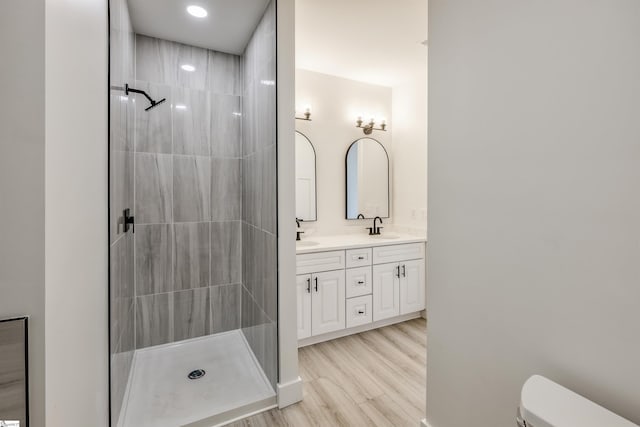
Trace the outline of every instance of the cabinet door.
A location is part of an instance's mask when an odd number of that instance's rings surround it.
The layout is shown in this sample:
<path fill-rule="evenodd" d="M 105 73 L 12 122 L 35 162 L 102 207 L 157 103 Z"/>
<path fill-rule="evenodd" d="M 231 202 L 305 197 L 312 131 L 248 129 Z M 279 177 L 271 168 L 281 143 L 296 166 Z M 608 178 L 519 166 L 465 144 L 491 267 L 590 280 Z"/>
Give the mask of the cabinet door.
<path fill-rule="evenodd" d="M 400 266 L 401 271 L 400 286 L 400 314 L 407 314 L 423 310 L 425 307 L 425 283 L 424 260 L 403 261 Z"/>
<path fill-rule="evenodd" d="M 400 311 L 399 306 L 399 284 L 400 280 L 398 271 L 400 267 L 399 264 L 394 263 L 392 264 L 373 265 L 373 321 L 377 321 L 399 315 Z"/>
<path fill-rule="evenodd" d="M 345 328 L 345 270 L 340 270 L 314 274 L 312 278 L 312 335 L 317 335 L 340 330 Z"/>
<path fill-rule="evenodd" d="M 297 333 L 298 339 L 306 338 L 311 336 L 311 329 L 312 289 L 311 285 L 312 283 L 312 275 L 298 275 L 296 279 L 297 289 Z"/>

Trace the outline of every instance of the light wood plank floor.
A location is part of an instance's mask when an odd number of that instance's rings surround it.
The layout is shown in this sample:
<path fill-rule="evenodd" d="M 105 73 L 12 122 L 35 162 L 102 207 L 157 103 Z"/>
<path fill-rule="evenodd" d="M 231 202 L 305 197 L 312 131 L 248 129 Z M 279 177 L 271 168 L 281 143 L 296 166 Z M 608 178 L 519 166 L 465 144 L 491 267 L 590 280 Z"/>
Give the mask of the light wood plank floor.
<path fill-rule="evenodd" d="M 283 409 L 275 409 L 232 424 L 233 427 L 274 426 L 290 426 L 294 427 L 315 426 L 407 426 L 416 427 L 425 416 L 426 396 L 426 321 L 422 318 L 302 348 L 299 352 L 300 370 L 304 385 L 304 401 Z"/>

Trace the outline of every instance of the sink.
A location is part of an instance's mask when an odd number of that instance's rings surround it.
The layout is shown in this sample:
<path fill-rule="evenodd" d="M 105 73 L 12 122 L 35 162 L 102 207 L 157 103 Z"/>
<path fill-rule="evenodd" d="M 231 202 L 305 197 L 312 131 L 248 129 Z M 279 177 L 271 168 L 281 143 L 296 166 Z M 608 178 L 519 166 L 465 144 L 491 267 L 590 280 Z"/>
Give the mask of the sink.
<path fill-rule="evenodd" d="M 300 241 L 296 241 L 296 246 L 299 247 L 309 247 L 316 246 L 320 243 L 313 241 L 306 240 L 302 240 Z"/>
<path fill-rule="evenodd" d="M 372 238 L 377 239 L 386 240 L 390 240 L 399 239 L 400 237 L 400 236 L 392 234 L 383 234 L 379 235 L 371 236 Z"/>

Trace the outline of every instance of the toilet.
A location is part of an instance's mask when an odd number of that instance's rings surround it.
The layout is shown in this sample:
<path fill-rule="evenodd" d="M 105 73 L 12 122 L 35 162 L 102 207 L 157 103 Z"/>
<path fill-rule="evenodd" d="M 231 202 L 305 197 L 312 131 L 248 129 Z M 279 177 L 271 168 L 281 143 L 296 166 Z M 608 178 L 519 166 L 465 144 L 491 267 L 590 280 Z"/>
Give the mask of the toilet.
<path fill-rule="evenodd" d="M 527 380 L 523 386 L 521 393 L 521 401 L 518 412 L 517 423 L 519 427 L 640 427 L 631 422 L 564 387 L 540 375 L 534 375 Z"/>

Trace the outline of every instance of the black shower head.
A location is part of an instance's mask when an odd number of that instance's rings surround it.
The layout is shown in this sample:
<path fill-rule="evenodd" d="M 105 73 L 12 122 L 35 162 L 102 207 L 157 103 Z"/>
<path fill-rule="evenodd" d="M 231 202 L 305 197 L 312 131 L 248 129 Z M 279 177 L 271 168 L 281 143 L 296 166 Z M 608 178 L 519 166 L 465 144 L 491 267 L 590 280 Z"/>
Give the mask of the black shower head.
<path fill-rule="evenodd" d="M 160 100 L 156 102 L 157 101 L 151 100 L 151 104 L 149 107 L 145 108 L 145 111 L 149 111 L 149 110 L 166 101 L 166 98 L 164 98 Z"/>
<path fill-rule="evenodd" d="M 167 99 L 165 98 L 161 99 L 160 101 L 156 101 L 151 98 L 145 91 L 129 87 L 128 84 L 125 84 L 125 93 L 127 96 L 130 92 L 134 93 L 138 93 L 143 95 L 147 98 L 151 105 L 149 107 L 145 108 L 145 111 L 148 111 L 158 105 L 162 103 Z"/>

